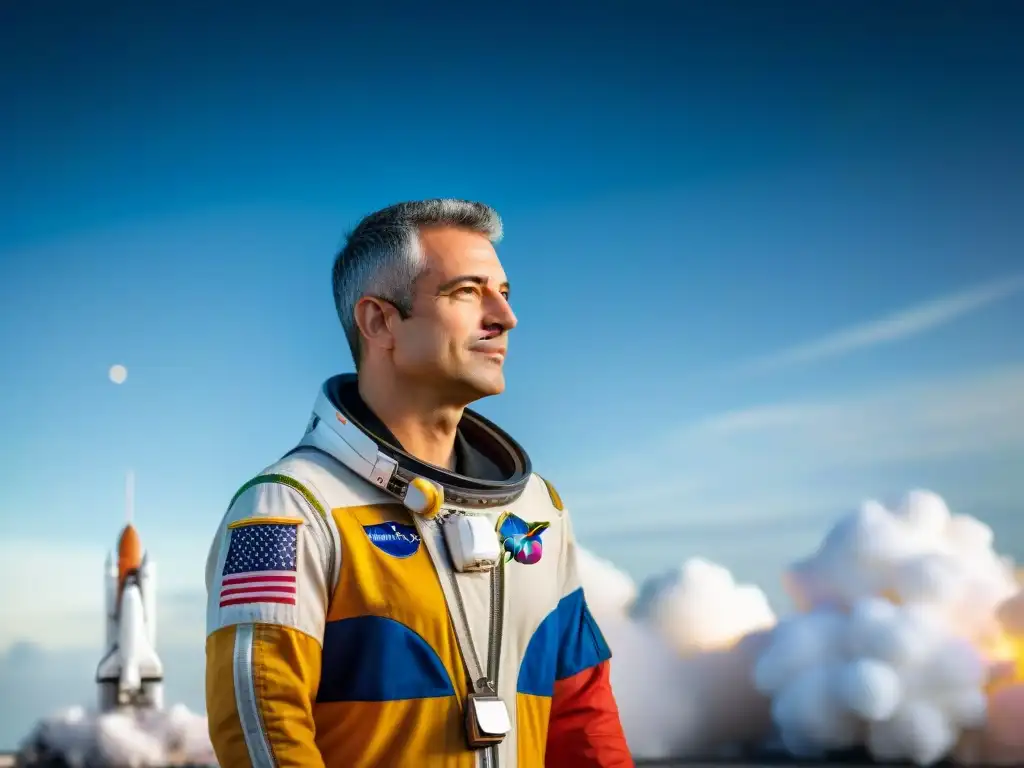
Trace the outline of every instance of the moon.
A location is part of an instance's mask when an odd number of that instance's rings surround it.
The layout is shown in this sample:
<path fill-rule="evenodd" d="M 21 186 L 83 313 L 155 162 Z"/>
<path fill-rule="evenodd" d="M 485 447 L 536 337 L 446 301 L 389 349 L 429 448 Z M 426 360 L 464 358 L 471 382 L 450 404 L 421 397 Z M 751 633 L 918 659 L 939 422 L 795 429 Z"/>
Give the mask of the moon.
<path fill-rule="evenodd" d="M 110 381 L 116 384 L 121 384 L 127 379 L 127 369 L 124 365 L 118 364 L 114 364 L 109 370 L 108 374 Z"/>

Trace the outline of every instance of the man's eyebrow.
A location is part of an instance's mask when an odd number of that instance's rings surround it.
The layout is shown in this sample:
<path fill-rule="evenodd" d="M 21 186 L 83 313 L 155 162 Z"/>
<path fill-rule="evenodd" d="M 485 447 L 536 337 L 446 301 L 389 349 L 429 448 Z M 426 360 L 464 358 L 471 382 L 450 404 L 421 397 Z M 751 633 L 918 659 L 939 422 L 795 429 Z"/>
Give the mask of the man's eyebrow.
<path fill-rule="evenodd" d="M 437 292 L 440 294 L 452 289 L 459 285 L 467 282 L 482 286 L 488 282 L 488 278 L 480 275 L 462 275 L 449 280 L 437 287 Z M 506 290 L 511 290 L 507 280 L 501 284 L 500 288 Z"/>

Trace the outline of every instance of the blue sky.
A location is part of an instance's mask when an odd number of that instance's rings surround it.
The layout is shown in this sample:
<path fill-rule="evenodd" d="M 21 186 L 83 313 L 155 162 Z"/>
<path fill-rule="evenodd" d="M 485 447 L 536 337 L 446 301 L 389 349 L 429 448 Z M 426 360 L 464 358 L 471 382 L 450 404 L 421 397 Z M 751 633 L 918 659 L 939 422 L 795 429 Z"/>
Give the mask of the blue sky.
<path fill-rule="evenodd" d="M 814 546 L 837 514 L 871 496 L 886 497 L 923 485 L 995 526 L 1000 549 L 1024 557 L 1024 530 L 1013 521 L 1024 493 L 1024 141 L 1022 20 L 1005 4 L 796 3 L 785 15 L 752 4 L 588 4 L 585 10 L 427 12 L 422 5 L 391 4 L 386 19 L 363 9 L 230 12 L 184 1 L 171 8 L 109 3 L 105 12 L 9 4 L 0 11 L 0 208 L 1 513 L 0 691 L 38 667 L 86 695 L 101 635 L 101 563 L 123 520 L 124 472 L 135 470 L 138 528 L 160 565 L 162 646 L 177 673 L 169 693 L 201 707 L 202 569 L 210 536 L 234 489 L 298 440 L 320 381 L 352 367 L 330 294 L 330 262 L 345 232 L 365 213 L 399 199 L 451 195 L 485 200 L 500 209 L 508 232 L 501 250 L 521 325 L 512 334 L 507 394 L 479 406 L 515 434 L 572 507 L 583 543 L 640 578 L 699 554 L 721 562 L 779 599 L 779 569 Z M 46 699 L 0 719 L 0 747 L 41 710 L 69 702 Z M 105 376 L 116 362 L 130 371 L 120 387 Z"/>

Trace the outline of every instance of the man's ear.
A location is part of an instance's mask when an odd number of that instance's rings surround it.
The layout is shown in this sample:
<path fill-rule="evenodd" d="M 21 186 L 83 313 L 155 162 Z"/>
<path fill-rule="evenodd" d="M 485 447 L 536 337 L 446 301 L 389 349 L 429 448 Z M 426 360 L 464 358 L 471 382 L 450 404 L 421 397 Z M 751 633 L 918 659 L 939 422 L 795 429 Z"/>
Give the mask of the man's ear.
<path fill-rule="evenodd" d="M 397 310 L 390 302 L 374 297 L 364 296 L 357 303 L 354 309 L 355 320 L 363 338 L 363 346 L 374 346 L 388 350 L 393 349 L 395 341 L 392 331 L 393 324 L 401 319 Z"/>

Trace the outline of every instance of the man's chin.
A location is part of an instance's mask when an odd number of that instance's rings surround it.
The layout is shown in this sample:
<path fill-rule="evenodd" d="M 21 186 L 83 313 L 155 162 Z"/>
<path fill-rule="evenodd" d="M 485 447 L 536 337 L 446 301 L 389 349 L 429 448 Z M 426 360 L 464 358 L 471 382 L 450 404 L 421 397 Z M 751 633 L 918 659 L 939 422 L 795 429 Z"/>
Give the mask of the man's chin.
<path fill-rule="evenodd" d="M 486 374 L 479 374 L 466 377 L 463 381 L 465 388 L 471 392 L 474 400 L 503 393 L 505 389 L 505 378 L 503 372 L 499 370 L 496 372 L 489 372 Z"/>

